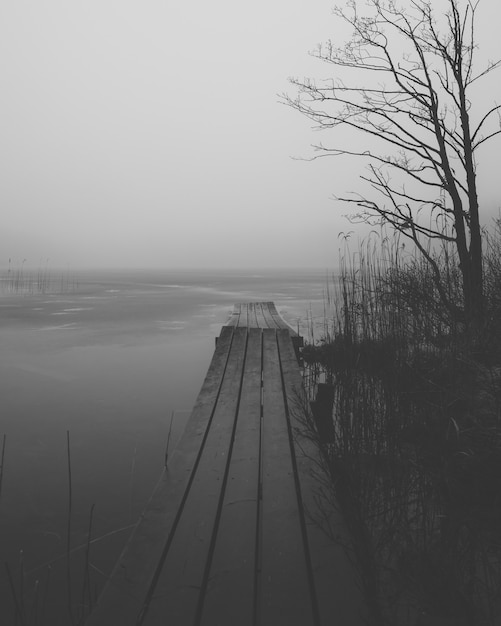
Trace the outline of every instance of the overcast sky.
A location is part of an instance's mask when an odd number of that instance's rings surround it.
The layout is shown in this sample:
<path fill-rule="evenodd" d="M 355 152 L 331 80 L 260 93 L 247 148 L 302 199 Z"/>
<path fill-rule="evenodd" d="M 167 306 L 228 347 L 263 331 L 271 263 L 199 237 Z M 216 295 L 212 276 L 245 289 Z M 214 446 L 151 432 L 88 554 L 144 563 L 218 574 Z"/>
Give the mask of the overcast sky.
<path fill-rule="evenodd" d="M 2 90 L 0 128 L 1 203 L 0 266 L 26 259 L 31 266 L 49 260 L 53 266 L 194 267 L 335 266 L 338 256 L 338 232 L 352 229 L 342 216 L 348 209 L 335 204 L 331 197 L 357 188 L 357 164 L 325 159 L 308 163 L 290 157 L 311 155 L 309 145 L 319 139 L 308 120 L 278 102 L 278 93 L 295 90 L 287 83 L 288 76 L 320 76 L 326 69 L 307 52 L 328 38 L 341 42 L 349 36 L 331 14 L 333 0 L 256 0 L 252 3 L 216 0 L 4 0 L 0 3 L 0 77 Z M 498 0 L 482 0 L 481 43 L 487 55 L 498 56 L 501 11 Z M 489 158 L 482 171 L 482 201 L 492 209 L 500 206 L 499 193 L 484 181 L 499 176 L 499 159 Z M 500 103 L 501 93 L 487 95 Z"/>

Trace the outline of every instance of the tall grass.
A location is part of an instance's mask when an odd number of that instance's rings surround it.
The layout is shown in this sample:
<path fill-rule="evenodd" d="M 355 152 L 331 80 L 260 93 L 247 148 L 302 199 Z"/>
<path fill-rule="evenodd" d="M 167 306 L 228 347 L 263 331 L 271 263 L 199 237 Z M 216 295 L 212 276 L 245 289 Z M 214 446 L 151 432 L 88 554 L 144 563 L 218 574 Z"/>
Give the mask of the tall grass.
<path fill-rule="evenodd" d="M 136 523 L 117 528 L 96 537 L 92 537 L 95 514 L 95 504 L 91 505 L 88 520 L 82 519 L 82 512 L 75 513 L 72 472 L 72 460 L 69 430 L 66 435 L 66 469 L 68 484 L 65 546 L 57 557 L 34 568 L 25 567 L 30 555 L 21 550 L 17 562 L 12 565 L 7 562 L 3 563 L 5 570 L 3 575 L 10 591 L 12 615 L 12 626 L 49 626 L 62 623 L 77 626 L 83 626 L 95 603 L 98 595 L 98 581 L 101 585 L 109 576 L 95 565 L 92 558 L 91 549 L 101 543 L 106 543 L 117 535 L 130 532 Z M 7 615 L 9 607 L 2 607 L 2 614 Z M 86 530 L 82 527 L 86 521 Z"/>
<path fill-rule="evenodd" d="M 6 438 L 6 434 L 3 434 L 2 440 L 2 444 L 0 458 L 0 498 L 1 500 L 2 487 L 4 470 L 5 462 Z"/>
<path fill-rule="evenodd" d="M 409 253 L 396 237 L 370 237 L 353 255 L 343 254 L 340 277 L 331 295 L 328 327 L 322 342 L 306 347 L 302 355 L 310 367 L 309 380 L 333 383 L 334 400 L 329 438 L 320 442 L 335 504 L 340 506 L 353 536 L 353 549 L 375 624 L 401 626 L 416 624 L 492 625 L 501 623 L 501 381 L 501 232 L 499 222 L 486 239 L 485 264 L 488 317 L 480 336 L 474 344 L 438 296 L 428 264 Z M 435 252 L 450 300 L 460 302 L 462 288 L 456 257 L 450 249 Z"/>
<path fill-rule="evenodd" d="M 69 270 L 55 273 L 49 269 L 49 262 L 48 258 L 43 264 L 41 261 L 37 269 L 29 269 L 26 265 L 26 258 L 21 262 L 14 263 L 10 258 L 7 267 L 0 275 L 0 292 L 9 294 L 28 295 L 50 293 L 70 293 L 76 291 L 78 287 L 78 282 L 75 276 L 70 273 Z"/>

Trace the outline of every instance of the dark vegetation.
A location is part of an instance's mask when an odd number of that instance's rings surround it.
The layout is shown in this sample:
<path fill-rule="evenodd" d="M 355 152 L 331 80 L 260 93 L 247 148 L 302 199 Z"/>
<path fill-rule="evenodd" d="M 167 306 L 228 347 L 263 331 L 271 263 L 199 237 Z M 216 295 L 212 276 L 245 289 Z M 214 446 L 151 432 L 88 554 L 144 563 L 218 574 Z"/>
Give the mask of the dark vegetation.
<path fill-rule="evenodd" d="M 8 267 L 0 275 L 0 293 L 23 295 L 28 295 L 57 292 L 58 293 L 69 293 L 78 290 L 78 281 L 76 277 L 70 274 L 69 270 L 55 274 L 49 267 L 49 259 L 45 260 L 45 264 L 40 263 L 37 270 L 30 269 L 26 267 L 26 258 L 21 262 L 15 263 L 9 258 Z"/>
<path fill-rule="evenodd" d="M 499 220 L 490 236 L 485 234 L 484 272 L 486 289 L 484 325 L 474 334 L 444 306 L 431 279 L 429 263 L 421 257 L 409 256 L 396 238 L 370 238 L 350 262 L 345 259 L 334 293 L 328 296 L 332 318 L 322 342 L 304 347 L 303 356 L 313 382 L 332 384 L 333 405 L 327 429 L 324 423 L 318 430 L 333 503 L 340 507 L 353 538 L 351 549 L 368 602 L 372 623 L 385 626 L 430 625 L 492 625 L 501 624 L 501 225 Z M 452 300 L 462 301 L 462 284 L 455 253 L 444 248 L 433 254 Z"/>
<path fill-rule="evenodd" d="M 429 0 L 401 3 L 391 0 L 348 1 L 333 13 L 353 33 L 347 41 L 329 40 L 311 53 L 335 72 L 329 79 L 291 79 L 297 95 L 284 97 L 284 102 L 314 122 L 316 129 L 330 133 L 330 143 L 317 142 L 313 159 L 328 156 L 362 163 L 359 188 L 339 200 L 357 208 L 351 220 L 388 229 L 391 238 L 370 239 L 352 259 L 345 255 L 338 287 L 330 302 L 335 314 L 323 342 L 303 350 L 318 395 L 312 406 L 328 479 L 324 484 L 341 510 L 354 539 L 351 544 L 373 625 L 474 626 L 501 624 L 501 237 L 499 220 L 490 235 L 483 231 L 476 170 L 482 149 L 500 135 L 500 104 L 489 103 L 478 86 L 501 65 L 501 61 L 477 61 L 476 13 L 482 3 L 472 0 L 448 0 L 440 5 Z M 319 397 L 329 398 L 324 383 L 331 383 L 331 407 Z"/>

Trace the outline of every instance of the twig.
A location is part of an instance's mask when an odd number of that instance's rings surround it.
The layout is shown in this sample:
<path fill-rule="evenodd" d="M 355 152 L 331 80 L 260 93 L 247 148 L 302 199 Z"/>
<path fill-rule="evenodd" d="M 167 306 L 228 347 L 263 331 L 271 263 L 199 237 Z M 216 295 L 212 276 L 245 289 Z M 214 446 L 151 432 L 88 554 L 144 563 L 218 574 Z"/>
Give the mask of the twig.
<path fill-rule="evenodd" d="M 137 454 L 137 446 L 136 444 L 134 451 L 131 467 L 130 479 L 129 492 L 129 516 L 132 520 L 133 498 L 133 482 L 135 471 L 136 460 Z"/>
<path fill-rule="evenodd" d="M 50 577 L 51 573 L 51 568 L 50 563 L 47 568 L 47 574 L 45 586 L 44 594 L 42 602 L 41 619 L 42 623 L 44 623 L 47 601 L 49 590 Z"/>
<path fill-rule="evenodd" d="M 86 594 L 88 597 L 89 607 L 89 611 L 93 610 L 92 609 L 92 601 L 90 585 L 90 577 L 89 560 L 91 540 L 92 529 L 93 515 L 95 504 L 92 504 L 90 511 L 88 531 L 86 547 L 85 554 L 84 577 L 82 588 L 82 601 L 81 601 L 83 617 L 85 617 L 84 613 L 85 609 L 85 604 Z"/>
<path fill-rule="evenodd" d="M 20 597 L 22 616 L 24 619 L 24 581 L 25 577 L 24 566 L 24 553 L 21 548 L 19 555 L 19 564 L 20 580 L 19 578 L 20 584 Z"/>
<path fill-rule="evenodd" d="M 94 544 L 118 533 L 121 532 L 132 529 L 137 525 L 134 523 L 108 532 L 90 541 L 91 544 Z M 42 569 L 42 568 L 49 567 L 64 558 L 67 557 L 67 553 L 60 554 L 61 555 L 30 570 L 25 574 L 30 575 Z M 83 549 L 86 547 L 86 542 L 70 549 L 72 555 Z"/>
<path fill-rule="evenodd" d="M 168 466 L 168 461 L 169 445 L 171 437 L 172 428 L 173 426 L 174 410 L 172 410 L 171 415 L 170 425 L 169 428 L 165 454 L 164 465 L 166 469 Z"/>
<path fill-rule="evenodd" d="M 33 617 L 33 626 L 37 626 L 38 624 L 38 611 L 39 589 L 39 581 L 38 578 L 35 582 L 35 589 L 33 601 L 31 610 L 31 614 Z"/>
<path fill-rule="evenodd" d="M 71 526 L 72 504 L 72 482 L 71 463 L 70 440 L 70 434 L 68 429 L 67 434 L 67 453 L 68 475 L 68 510 L 67 531 L 66 554 L 66 568 L 67 590 L 68 614 L 69 612 L 70 621 L 73 626 L 74 623 L 74 619 L 72 611 L 71 576 L 70 558 L 71 552 Z"/>
<path fill-rule="evenodd" d="M 24 617 L 21 606 L 18 600 L 12 576 L 8 563 L 5 563 L 6 572 L 15 606 L 16 612 L 16 622 L 18 616 L 20 620 L 21 626 L 25 626 L 25 622 Z"/>
<path fill-rule="evenodd" d="M 0 497 L 1 497 L 4 468 L 5 451 L 6 445 L 6 434 L 3 435 L 2 452 L 0 460 Z"/>

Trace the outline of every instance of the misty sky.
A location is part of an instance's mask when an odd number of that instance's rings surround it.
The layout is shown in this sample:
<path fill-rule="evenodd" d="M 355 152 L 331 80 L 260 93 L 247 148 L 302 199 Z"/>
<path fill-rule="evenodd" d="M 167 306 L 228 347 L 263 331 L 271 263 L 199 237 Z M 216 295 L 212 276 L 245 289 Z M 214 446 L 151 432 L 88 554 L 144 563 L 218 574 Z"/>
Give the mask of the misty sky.
<path fill-rule="evenodd" d="M 349 36 L 331 14 L 332 0 L 279 0 L 242 3 L 226 0 L 3 0 L 0 6 L 0 74 L 2 93 L 0 127 L 1 188 L 0 267 L 26 260 L 32 267 L 49 259 L 52 266 L 175 267 L 334 267 L 338 258 L 338 232 L 353 229 L 342 216 L 350 209 L 337 205 L 330 197 L 357 189 L 358 165 L 328 158 L 308 163 L 290 157 L 311 155 L 309 145 L 319 139 L 308 120 L 278 102 L 280 92 L 295 93 L 286 78 L 325 75 L 326 68 L 307 53 L 328 37 L 340 43 Z M 481 50 L 490 58 L 501 56 L 498 31 L 501 15 L 499 0 L 481 0 Z M 487 183 L 500 175 L 495 151 L 479 164 L 482 203 L 492 212 L 501 206 L 500 194 Z M 491 93 L 488 100 L 501 102 L 501 92 Z M 494 85 L 501 85 L 501 71 Z"/>

